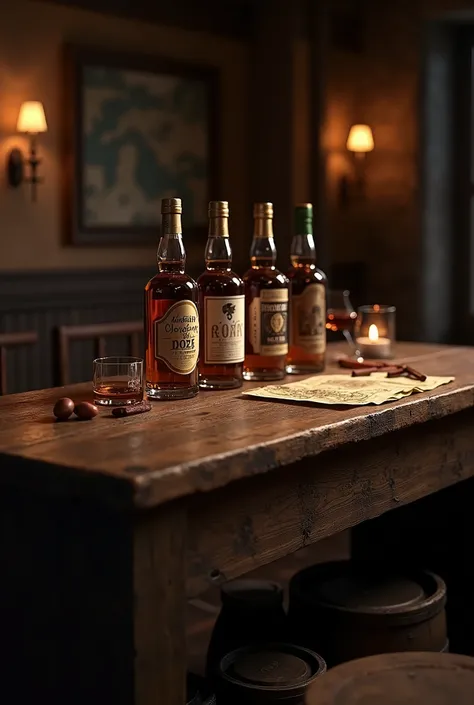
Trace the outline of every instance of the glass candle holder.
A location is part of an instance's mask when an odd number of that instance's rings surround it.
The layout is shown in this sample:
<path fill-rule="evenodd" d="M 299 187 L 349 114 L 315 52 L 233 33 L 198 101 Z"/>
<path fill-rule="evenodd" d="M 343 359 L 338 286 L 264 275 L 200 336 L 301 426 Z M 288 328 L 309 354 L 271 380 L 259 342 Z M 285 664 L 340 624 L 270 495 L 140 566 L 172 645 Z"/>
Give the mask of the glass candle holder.
<path fill-rule="evenodd" d="M 143 360 L 139 358 L 122 356 L 123 357 L 106 357 L 95 359 L 93 363 L 93 387 L 94 401 L 95 405 L 114 406 L 120 406 L 140 403 L 144 396 L 144 379 Z"/>
<path fill-rule="evenodd" d="M 385 359 L 393 357 L 393 348 L 395 340 L 395 330 L 396 310 L 395 306 L 377 305 L 370 306 L 366 305 L 358 308 L 358 315 L 356 320 L 354 333 L 356 346 L 359 352 L 361 357 L 369 359 Z"/>

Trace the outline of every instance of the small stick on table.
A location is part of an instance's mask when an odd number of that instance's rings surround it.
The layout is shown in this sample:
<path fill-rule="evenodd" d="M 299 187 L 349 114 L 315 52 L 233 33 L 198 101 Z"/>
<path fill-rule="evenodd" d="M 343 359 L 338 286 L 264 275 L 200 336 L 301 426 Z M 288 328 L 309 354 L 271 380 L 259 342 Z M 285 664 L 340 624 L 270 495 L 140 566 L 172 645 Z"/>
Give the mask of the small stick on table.
<path fill-rule="evenodd" d="M 374 372 L 380 372 L 380 368 L 378 367 L 365 367 L 367 368 L 352 369 L 351 377 L 362 377 L 369 376 Z"/>
<path fill-rule="evenodd" d="M 143 401 L 137 404 L 119 407 L 113 409 L 112 414 L 115 417 L 123 417 L 143 413 L 150 411 L 152 407 L 151 402 Z"/>
<path fill-rule="evenodd" d="M 367 369 L 382 368 L 386 366 L 386 363 L 382 362 L 361 362 L 348 358 L 340 358 L 338 362 L 340 367 L 347 369 L 352 369 L 356 370 L 363 369 Z"/>
<path fill-rule="evenodd" d="M 402 376 L 405 374 L 405 368 L 402 366 L 393 366 L 389 368 L 387 367 L 384 371 L 388 372 L 387 373 L 387 377 L 389 378 L 393 378 L 397 377 Z"/>
<path fill-rule="evenodd" d="M 408 374 L 411 377 L 418 380 L 419 381 L 423 382 L 425 381 L 427 377 L 422 373 L 407 365 L 406 366 L 405 364 L 404 369 Z"/>
<path fill-rule="evenodd" d="M 423 382 L 427 379 L 427 376 L 408 365 L 375 361 L 370 362 L 360 361 L 349 358 L 340 358 L 338 361 L 339 366 L 343 368 L 352 370 L 352 377 L 358 377 L 369 376 L 374 372 L 386 372 L 388 378 L 392 378 L 402 376 L 407 376 L 413 379 Z"/>
<path fill-rule="evenodd" d="M 379 372 L 387 373 L 387 377 L 395 377 L 403 375 L 405 372 L 404 368 L 395 366 L 385 367 L 371 367 L 356 369 L 352 369 L 352 377 L 358 377 L 369 376 L 373 373 L 381 373 Z"/>

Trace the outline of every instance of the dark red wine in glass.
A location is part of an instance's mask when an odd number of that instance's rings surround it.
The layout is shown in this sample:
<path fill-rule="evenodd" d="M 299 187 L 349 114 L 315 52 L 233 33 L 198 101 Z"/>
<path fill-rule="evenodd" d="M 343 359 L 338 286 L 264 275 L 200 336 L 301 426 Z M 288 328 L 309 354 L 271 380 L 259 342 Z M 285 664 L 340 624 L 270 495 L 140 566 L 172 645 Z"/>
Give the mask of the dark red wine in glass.
<path fill-rule="evenodd" d="M 341 335 L 346 339 L 351 348 L 351 354 L 358 357 L 360 352 L 356 348 L 353 337 L 354 325 L 357 318 L 357 314 L 352 305 L 350 299 L 350 292 L 347 290 L 328 290 L 327 320 L 326 325 L 328 342 L 341 341 Z"/>

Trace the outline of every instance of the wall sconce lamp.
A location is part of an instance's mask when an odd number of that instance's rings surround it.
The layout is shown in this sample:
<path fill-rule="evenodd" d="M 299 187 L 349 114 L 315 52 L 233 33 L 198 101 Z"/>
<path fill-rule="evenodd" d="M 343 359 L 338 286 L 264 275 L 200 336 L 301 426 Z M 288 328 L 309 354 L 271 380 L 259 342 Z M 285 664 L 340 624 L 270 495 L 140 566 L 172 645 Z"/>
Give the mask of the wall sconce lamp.
<path fill-rule="evenodd" d="M 355 124 L 350 129 L 346 145 L 347 149 L 360 158 L 360 157 L 364 158 L 367 153 L 373 151 L 374 147 L 374 140 L 372 131 L 369 125 L 361 124 Z"/>
<path fill-rule="evenodd" d="M 364 172 L 365 160 L 368 153 L 374 150 L 374 140 L 372 130 L 370 126 L 365 124 L 354 124 L 350 129 L 346 144 L 347 150 L 352 153 L 354 161 L 354 180 L 357 194 L 360 198 L 365 196 L 365 174 Z M 340 200 L 342 205 L 348 205 L 350 185 L 348 176 L 344 175 L 341 179 L 340 188 Z"/>
<path fill-rule="evenodd" d="M 37 185 L 42 182 L 42 178 L 37 175 L 39 165 L 41 161 L 37 155 L 36 139 L 38 134 L 43 133 L 47 131 L 47 124 L 43 106 L 41 102 L 37 101 L 27 101 L 22 104 L 20 110 L 17 123 L 17 131 L 21 133 L 27 133 L 30 137 L 30 147 L 28 157 L 24 156 L 20 149 L 16 148 L 12 149 L 8 156 L 7 165 L 7 177 L 9 185 L 16 188 L 24 182 L 31 184 L 32 201 L 36 201 L 36 193 Z M 25 176 L 25 164 L 29 166 L 30 176 Z"/>

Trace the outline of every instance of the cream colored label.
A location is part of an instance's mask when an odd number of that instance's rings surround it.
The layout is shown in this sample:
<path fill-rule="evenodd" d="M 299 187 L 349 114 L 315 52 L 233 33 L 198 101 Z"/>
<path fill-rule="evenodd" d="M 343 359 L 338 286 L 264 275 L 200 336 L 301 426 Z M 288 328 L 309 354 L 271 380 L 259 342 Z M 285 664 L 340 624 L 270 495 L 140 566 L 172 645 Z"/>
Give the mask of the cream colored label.
<path fill-rule="evenodd" d="M 160 319 L 155 320 L 154 324 L 155 346 L 155 357 L 163 361 L 171 371 L 180 374 L 189 374 L 196 368 L 199 352 L 199 320 L 197 307 L 191 300 L 176 301 Z"/>
<path fill-rule="evenodd" d="M 299 295 L 292 295 L 291 308 L 291 343 L 302 348 L 307 352 L 314 354 L 323 354 L 326 349 L 326 298 L 325 287 L 321 284 L 311 284 Z"/>
<path fill-rule="evenodd" d="M 230 364 L 243 362 L 244 358 L 245 339 L 244 334 L 245 296 L 241 295 L 228 297 L 215 297 L 209 296 L 205 298 L 205 341 L 204 360 L 205 364 Z"/>
<path fill-rule="evenodd" d="M 254 354 L 269 356 L 286 355 L 288 351 L 288 289 L 266 290 L 262 289 L 259 296 L 254 299 L 249 307 L 249 326 L 248 324 L 250 342 L 253 348 Z"/>

